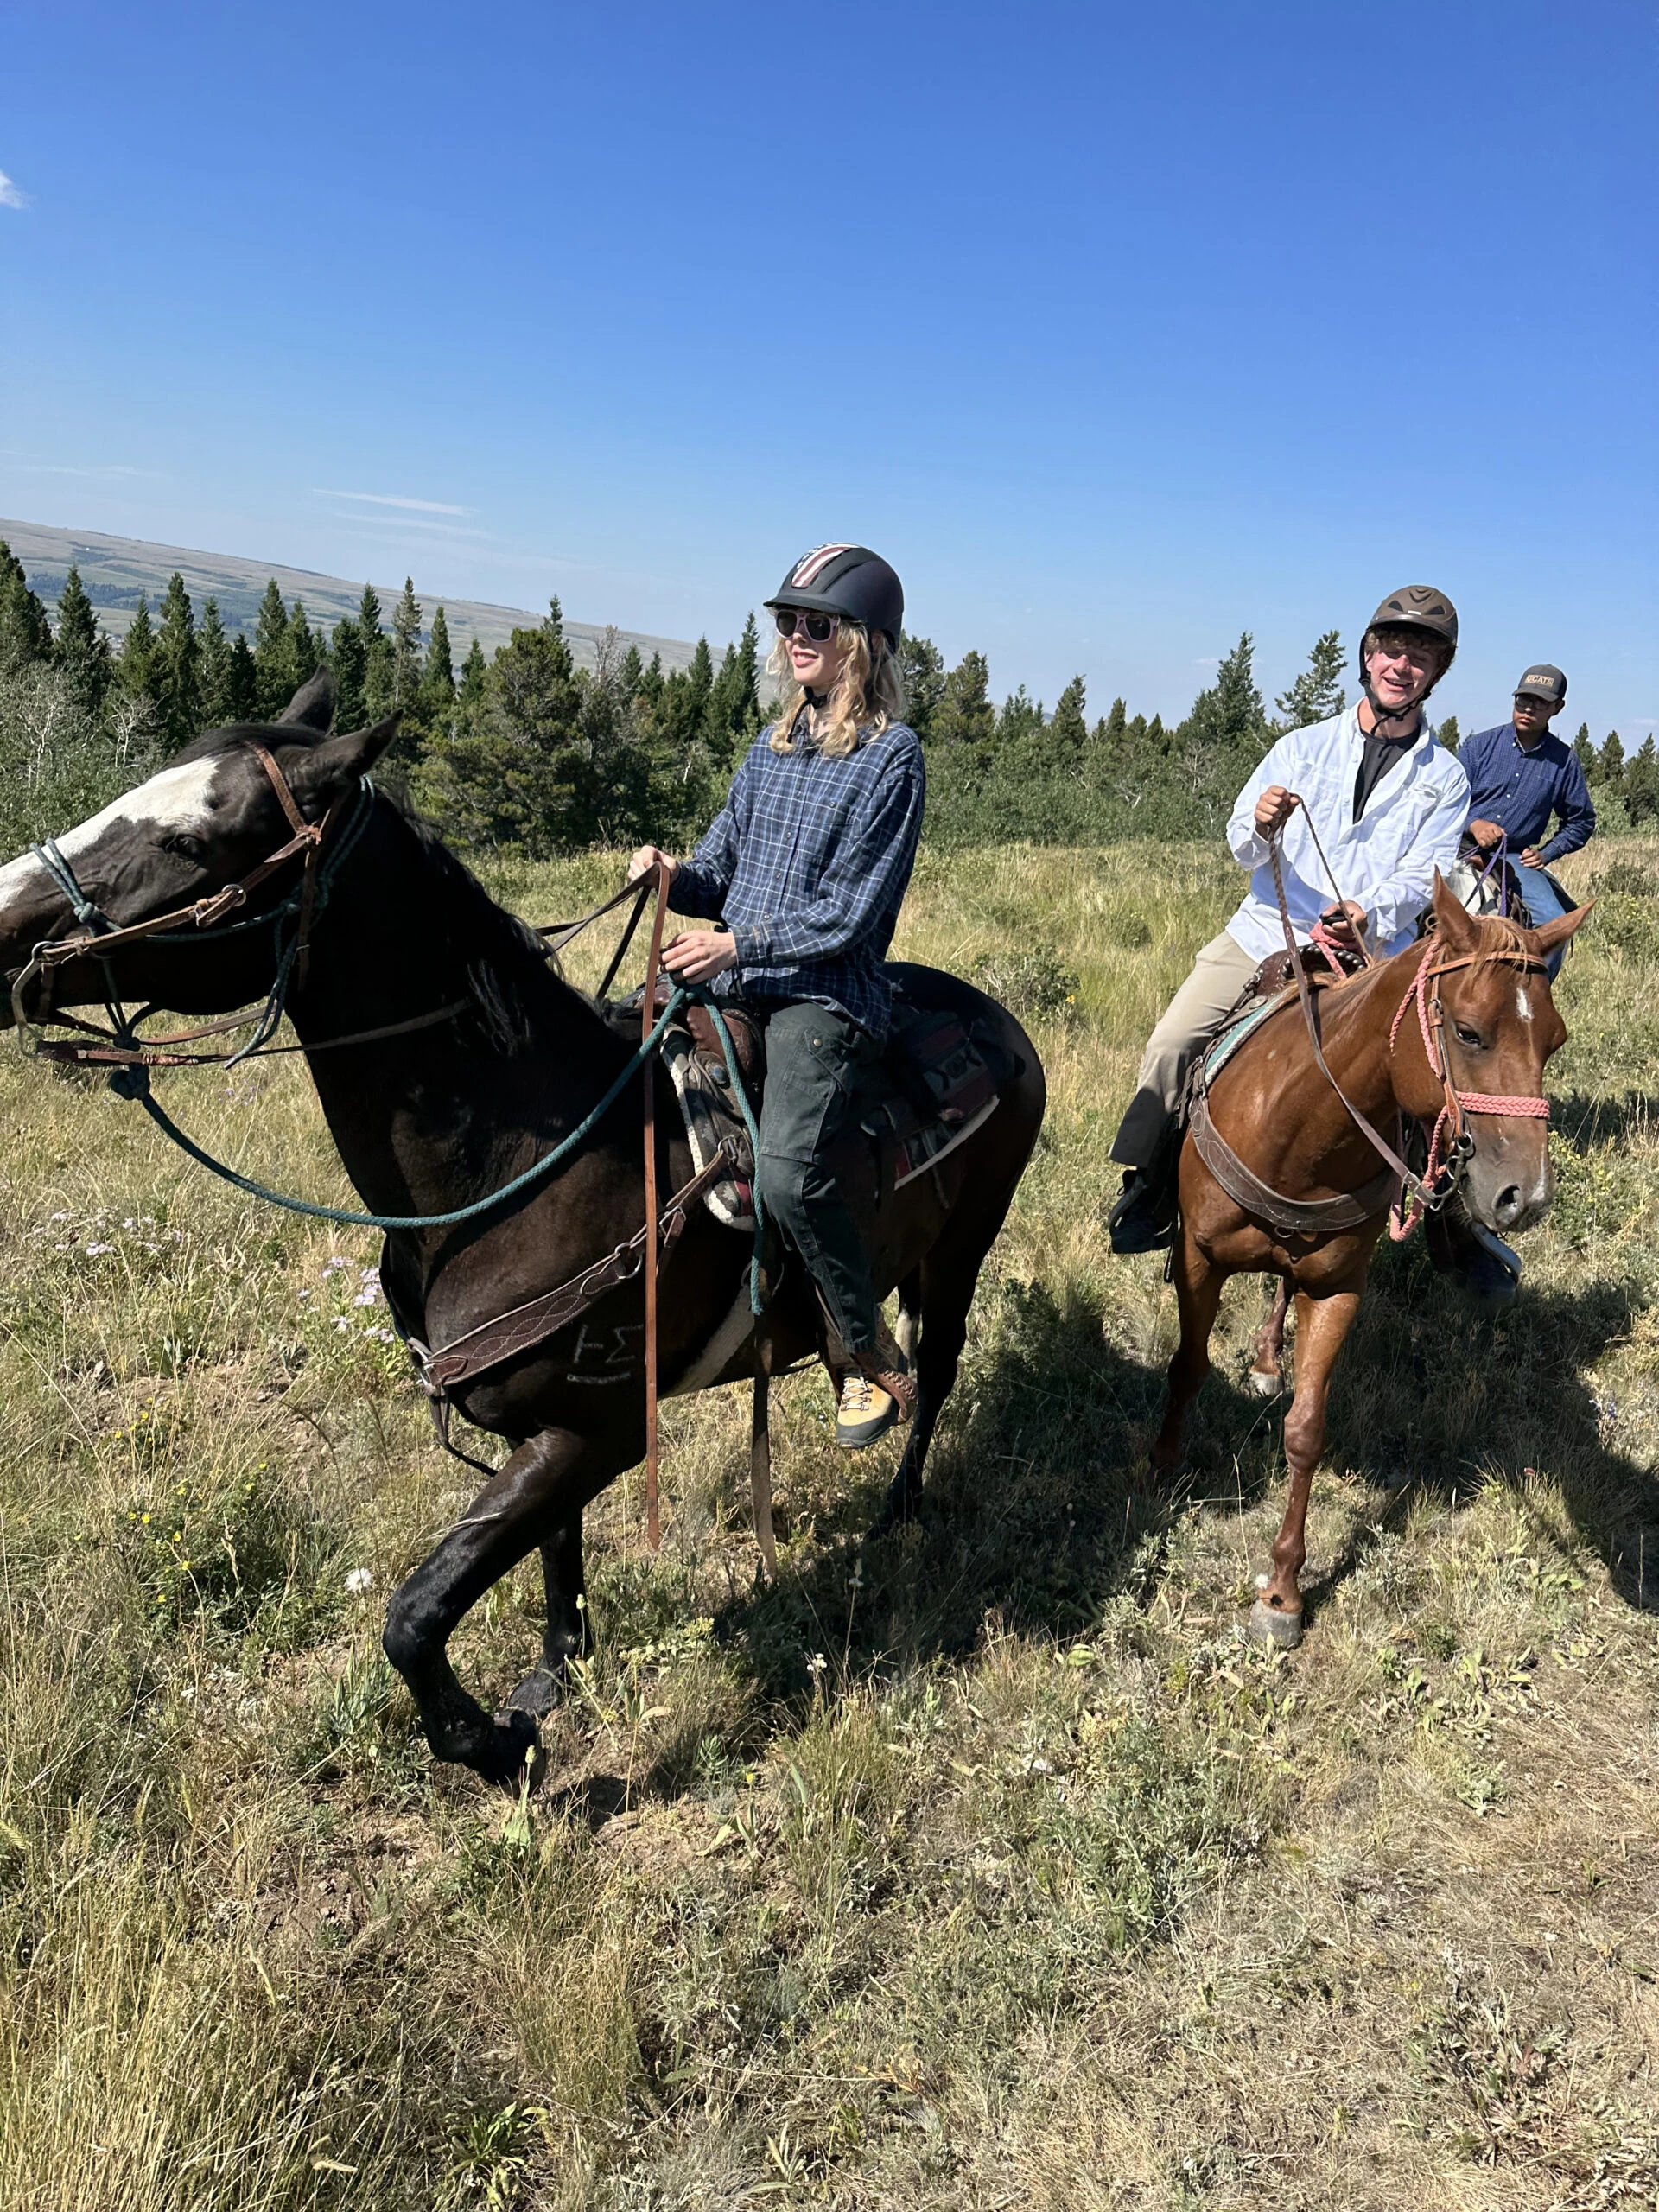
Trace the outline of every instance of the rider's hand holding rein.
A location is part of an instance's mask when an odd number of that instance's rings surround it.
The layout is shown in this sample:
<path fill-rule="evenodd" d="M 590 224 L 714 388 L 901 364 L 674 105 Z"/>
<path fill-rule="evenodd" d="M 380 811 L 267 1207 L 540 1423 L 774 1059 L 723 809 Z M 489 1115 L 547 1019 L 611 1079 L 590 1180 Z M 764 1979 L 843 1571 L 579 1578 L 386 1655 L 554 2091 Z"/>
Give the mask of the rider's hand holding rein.
<path fill-rule="evenodd" d="M 1255 826 L 1258 834 L 1265 837 L 1272 837 L 1282 830 L 1301 802 L 1296 794 L 1280 785 L 1273 785 L 1262 792 L 1256 802 L 1254 813 Z"/>
<path fill-rule="evenodd" d="M 738 955 L 734 938 L 728 931 L 696 930 L 679 933 L 663 948 L 662 964 L 683 982 L 697 984 L 707 982 L 736 965 Z"/>
<path fill-rule="evenodd" d="M 668 879 L 671 883 L 680 870 L 681 861 L 653 845 L 647 844 L 637 849 L 631 858 L 627 877 L 628 883 L 635 882 L 654 868 L 660 867 L 667 871 Z"/>

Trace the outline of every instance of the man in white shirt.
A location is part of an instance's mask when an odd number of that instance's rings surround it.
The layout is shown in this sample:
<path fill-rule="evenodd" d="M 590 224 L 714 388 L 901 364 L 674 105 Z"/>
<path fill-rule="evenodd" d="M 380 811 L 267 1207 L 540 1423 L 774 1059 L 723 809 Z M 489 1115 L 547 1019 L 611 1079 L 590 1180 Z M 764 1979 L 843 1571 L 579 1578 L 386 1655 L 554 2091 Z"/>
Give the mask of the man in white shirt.
<path fill-rule="evenodd" d="M 1456 653 L 1459 620 L 1450 599 L 1432 587 L 1408 587 L 1388 596 L 1374 614 L 1359 650 L 1363 698 L 1332 720 L 1289 732 L 1273 746 L 1240 795 L 1226 832 L 1234 857 L 1252 873 L 1248 893 L 1224 931 L 1200 950 L 1193 969 L 1153 1033 L 1110 1155 L 1128 1171 L 1108 1222 L 1113 1249 L 1124 1255 L 1166 1248 L 1173 1236 L 1181 1105 L 1192 1059 L 1224 1023 L 1264 957 L 1283 949 L 1284 937 L 1268 857 L 1270 836 L 1279 832 L 1286 900 L 1298 941 L 1306 943 L 1317 922 L 1387 957 L 1411 943 L 1438 868 L 1450 872 L 1469 809 L 1469 782 L 1454 756 L 1438 745 L 1422 705 Z M 1337 880 L 1328 878 L 1310 830 L 1310 818 Z"/>

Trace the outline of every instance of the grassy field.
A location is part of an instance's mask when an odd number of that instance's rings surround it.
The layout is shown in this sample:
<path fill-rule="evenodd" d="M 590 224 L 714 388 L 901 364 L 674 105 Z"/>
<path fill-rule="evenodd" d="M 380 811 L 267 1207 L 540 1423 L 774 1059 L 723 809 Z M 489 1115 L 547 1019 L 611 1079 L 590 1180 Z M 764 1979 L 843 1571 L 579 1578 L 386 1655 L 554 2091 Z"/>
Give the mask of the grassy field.
<path fill-rule="evenodd" d="M 429 1759 L 377 1646 L 385 1593 L 463 1505 L 462 1471 L 437 1452 L 372 1283 L 375 1244 L 245 1203 L 166 1150 L 136 1109 L 10 1055 L 1 1057 L 0 1554 L 0 2207 L 19 2212 L 288 2212 L 291 2207 L 706 2209 L 821 2203 L 901 2212 L 1123 2208 L 1624 2208 L 1659 2202 L 1659 846 L 1599 844 L 1568 869 L 1607 892 L 1561 986 L 1573 1040 L 1553 1068 L 1559 1196 L 1511 1315 L 1477 1321 L 1430 1274 L 1419 1243 L 1386 1251 L 1341 1369 L 1310 1524 L 1310 1634 L 1290 1659 L 1247 1650 L 1236 1631 L 1281 1505 L 1280 1416 L 1242 1386 L 1262 1287 L 1232 1287 L 1185 1478 L 1158 1487 L 1145 1465 L 1174 1317 L 1159 1264 L 1109 1256 L 1108 1144 L 1143 1034 L 1233 893 L 1231 870 L 1193 848 L 924 855 L 899 950 L 1001 980 L 1029 1015 L 1052 1077 L 1046 1135 L 985 1281 L 921 1526 L 882 1546 L 860 1545 L 898 1448 L 837 1455 L 821 1377 L 785 1385 L 777 1449 L 781 1580 L 758 1591 L 744 1522 L 746 1406 L 740 1393 L 671 1407 L 664 1421 L 668 1537 L 650 1560 L 637 1478 L 603 1501 L 589 1525 L 596 1660 L 551 1736 L 548 1790 L 516 1805 Z M 186 1123 L 253 1172 L 319 1197 L 343 1190 L 302 1071 L 295 1061 L 166 1081 Z M 538 1580 L 521 1572 L 457 1637 L 461 1670 L 488 1701 L 516 1681 L 537 1648 Z M 588 902 L 611 877 L 596 861 L 503 887 L 537 918 Z"/>

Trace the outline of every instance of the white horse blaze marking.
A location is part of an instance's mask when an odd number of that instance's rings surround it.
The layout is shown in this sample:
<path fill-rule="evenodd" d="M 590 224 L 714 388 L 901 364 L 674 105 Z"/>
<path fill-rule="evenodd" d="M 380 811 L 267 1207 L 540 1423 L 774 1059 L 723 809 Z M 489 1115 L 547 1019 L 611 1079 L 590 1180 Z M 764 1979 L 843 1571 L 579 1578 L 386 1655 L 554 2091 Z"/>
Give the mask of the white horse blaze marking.
<path fill-rule="evenodd" d="M 221 762 L 216 756 L 167 767 L 57 839 L 60 849 L 70 861 L 93 849 L 106 832 L 124 824 L 173 832 L 205 830 L 210 823 L 209 792 Z M 0 916 L 13 898 L 27 887 L 36 887 L 43 863 L 29 853 L 0 868 Z"/>
<path fill-rule="evenodd" d="M 1523 1021 L 1531 1022 L 1534 1017 L 1525 985 L 1517 979 L 1516 990 L 1517 1012 Z"/>

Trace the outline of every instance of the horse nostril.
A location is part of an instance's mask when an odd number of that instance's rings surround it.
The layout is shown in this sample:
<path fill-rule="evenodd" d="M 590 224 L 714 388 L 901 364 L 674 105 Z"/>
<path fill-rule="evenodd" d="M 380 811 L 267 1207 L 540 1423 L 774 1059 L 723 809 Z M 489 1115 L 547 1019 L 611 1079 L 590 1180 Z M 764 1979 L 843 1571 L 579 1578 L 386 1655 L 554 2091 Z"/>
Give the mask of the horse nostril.
<path fill-rule="evenodd" d="M 1519 1186 L 1510 1183 L 1499 1193 L 1494 1205 L 1494 1214 L 1499 1226 L 1510 1226 L 1524 1210 L 1524 1203 Z"/>

